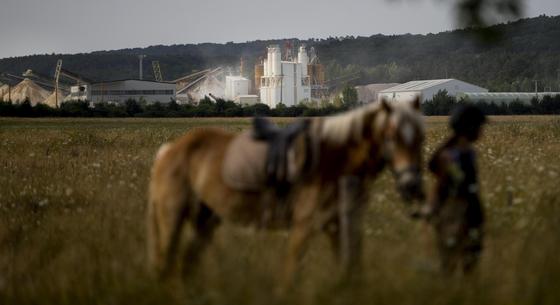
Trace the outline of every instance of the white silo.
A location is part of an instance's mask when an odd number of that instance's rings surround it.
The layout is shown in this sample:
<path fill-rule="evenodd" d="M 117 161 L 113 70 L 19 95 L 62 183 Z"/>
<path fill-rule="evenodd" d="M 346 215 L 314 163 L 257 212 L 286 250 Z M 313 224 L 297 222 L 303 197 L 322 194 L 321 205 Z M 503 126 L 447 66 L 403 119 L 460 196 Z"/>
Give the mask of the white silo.
<path fill-rule="evenodd" d="M 273 76 L 277 76 L 281 75 L 281 52 L 279 47 L 278 46 L 274 46 L 272 56 L 272 74 Z"/>
<path fill-rule="evenodd" d="M 263 62 L 263 76 L 269 76 L 269 71 L 268 60 L 266 57 Z"/>
<path fill-rule="evenodd" d="M 309 62 L 309 58 L 305 47 L 303 44 L 302 46 L 300 46 L 298 54 L 298 63 L 300 63 L 301 64 L 302 76 L 307 76 L 308 74 L 307 67 Z"/>
<path fill-rule="evenodd" d="M 274 49 L 271 45 L 268 49 L 268 76 L 272 76 L 273 72 L 273 57 Z"/>

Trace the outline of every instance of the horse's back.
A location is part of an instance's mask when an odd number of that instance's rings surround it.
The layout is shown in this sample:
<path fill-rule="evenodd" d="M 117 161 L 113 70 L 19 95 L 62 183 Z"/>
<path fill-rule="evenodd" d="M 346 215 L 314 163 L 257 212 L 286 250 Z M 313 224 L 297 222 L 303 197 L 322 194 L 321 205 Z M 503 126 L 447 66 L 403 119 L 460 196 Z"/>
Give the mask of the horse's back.
<path fill-rule="evenodd" d="M 216 128 L 204 128 L 191 130 L 173 142 L 163 144 L 160 148 L 156 156 L 152 170 L 152 183 L 167 178 L 174 181 L 178 178 L 184 182 L 195 183 L 200 170 L 208 170 L 208 166 L 213 164 L 219 166 L 225 150 L 228 144 L 234 136 L 231 132 Z"/>

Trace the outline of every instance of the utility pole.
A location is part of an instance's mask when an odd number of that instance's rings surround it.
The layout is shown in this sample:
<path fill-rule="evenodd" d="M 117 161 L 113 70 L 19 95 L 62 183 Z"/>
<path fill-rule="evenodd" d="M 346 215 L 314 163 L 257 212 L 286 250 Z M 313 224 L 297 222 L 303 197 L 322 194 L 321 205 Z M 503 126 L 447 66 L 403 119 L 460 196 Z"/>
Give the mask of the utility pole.
<path fill-rule="evenodd" d="M 59 81 L 62 65 L 62 61 L 60 58 L 57 62 L 56 68 L 55 71 L 55 107 L 57 108 L 59 107 L 58 102 Z"/>
<path fill-rule="evenodd" d="M 142 80 L 143 78 L 143 59 L 146 58 L 146 55 L 138 55 L 139 61 L 139 79 Z"/>
<path fill-rule="evenodd" d="M 535 95 L 538 95 L 538 81 L 536 80 L 534 80 L 535 84 Z"/>

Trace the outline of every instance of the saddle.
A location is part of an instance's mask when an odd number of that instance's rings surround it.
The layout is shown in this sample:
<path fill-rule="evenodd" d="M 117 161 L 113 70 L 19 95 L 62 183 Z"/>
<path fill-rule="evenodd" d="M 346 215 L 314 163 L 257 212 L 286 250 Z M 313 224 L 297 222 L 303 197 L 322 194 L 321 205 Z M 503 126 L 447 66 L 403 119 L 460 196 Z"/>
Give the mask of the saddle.
<path fill-rule="evenodd" d="M 241 133 L 234 138 L 227 149 L 223 166 L 223 177 L 226 184 L 235 189 L 245 191 L 256 191 L 268 186 L 275 186 L 278 193 L 285 193 L 291 184 L 295 182 L 309 166 L 311 147 L 308 130 L 310 125 L 310 120 L 301 120 L 291 124 L 282 129 L 267 119 L 257 116 L 253 121 L 252 129 Z"/>

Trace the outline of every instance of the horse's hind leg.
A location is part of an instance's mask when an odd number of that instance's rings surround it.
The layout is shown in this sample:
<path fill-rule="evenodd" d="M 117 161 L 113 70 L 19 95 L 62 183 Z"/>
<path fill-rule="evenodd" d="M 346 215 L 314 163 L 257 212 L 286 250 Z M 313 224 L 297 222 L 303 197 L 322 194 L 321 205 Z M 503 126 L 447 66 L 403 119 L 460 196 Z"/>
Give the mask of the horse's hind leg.
<path fill-rule="evenodd" d="M 208 245 L 211 241 L 216 228 L 220 223 L 219 217 L 205 205 L 201 203 L 195 215 L 193 215 L 193 227 L 194 235 L 187 247 L 184 256 L 182 272 L 184 277 L 185 277 L 192 273 L 195 269 L 199 261 L 201 253 Z"/>

